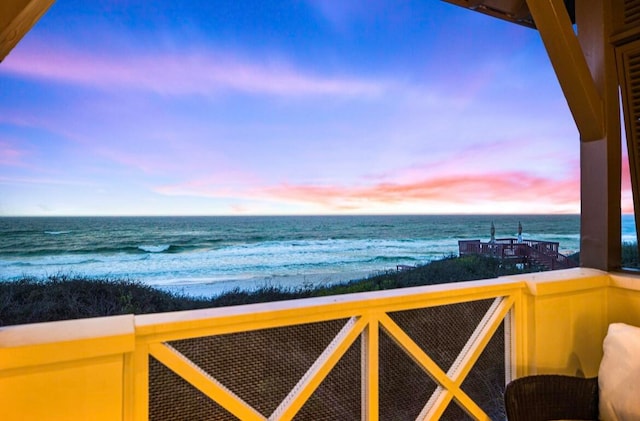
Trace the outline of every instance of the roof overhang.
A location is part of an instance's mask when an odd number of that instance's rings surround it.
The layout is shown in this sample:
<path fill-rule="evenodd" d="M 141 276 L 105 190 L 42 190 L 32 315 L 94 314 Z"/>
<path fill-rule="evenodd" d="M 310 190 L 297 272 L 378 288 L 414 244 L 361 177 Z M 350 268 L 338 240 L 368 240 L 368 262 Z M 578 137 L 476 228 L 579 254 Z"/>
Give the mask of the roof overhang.
<path fill-rule="evenodd" d="M 472 10 L 535 29 L 536 25 L 528 6 L 526 0 L 442 0 L 471 10 Z M 564 4 L 571 19 L 572 23 L 575 23 L 575 0 L 564 0 Z"/>

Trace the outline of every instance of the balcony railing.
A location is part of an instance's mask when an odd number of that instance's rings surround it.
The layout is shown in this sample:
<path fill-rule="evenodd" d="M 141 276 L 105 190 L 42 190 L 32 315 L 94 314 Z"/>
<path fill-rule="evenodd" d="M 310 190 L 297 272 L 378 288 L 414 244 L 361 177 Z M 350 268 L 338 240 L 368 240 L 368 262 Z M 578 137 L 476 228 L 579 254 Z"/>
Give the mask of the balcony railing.
<path fill-rule="evenodd" d="M 199 419 L 283 420 L 288 419 L 504 419 L 501 396 L 505 383 L 515 376 L 547 372 L 595 376 L 601 355 L 601 342 L 610 321 L 640 322 L 640 294 L 631 278 L 581 268 L 498 279 L 214 309 L 136 316 L 122 316 L 0 328 L 0 398 L 5 419 L 122 419 L 126 420 Z"/>

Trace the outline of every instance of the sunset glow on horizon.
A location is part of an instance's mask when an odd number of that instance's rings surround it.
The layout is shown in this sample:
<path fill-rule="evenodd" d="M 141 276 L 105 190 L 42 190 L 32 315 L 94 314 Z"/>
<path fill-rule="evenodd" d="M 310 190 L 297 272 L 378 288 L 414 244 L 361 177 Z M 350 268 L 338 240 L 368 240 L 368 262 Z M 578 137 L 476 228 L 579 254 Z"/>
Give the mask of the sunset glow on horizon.
<path fill-rule="evenodd" d="M 296 1 L 134 2 L 58 0 L 0 65 L 0 215 L 203 215 L 580 213 L 579 134 L 537 32 L 435 0 L 424 2 L 300 0 Z M 623 179 L 623 212 L 633 210 L 627 174 Z"/>

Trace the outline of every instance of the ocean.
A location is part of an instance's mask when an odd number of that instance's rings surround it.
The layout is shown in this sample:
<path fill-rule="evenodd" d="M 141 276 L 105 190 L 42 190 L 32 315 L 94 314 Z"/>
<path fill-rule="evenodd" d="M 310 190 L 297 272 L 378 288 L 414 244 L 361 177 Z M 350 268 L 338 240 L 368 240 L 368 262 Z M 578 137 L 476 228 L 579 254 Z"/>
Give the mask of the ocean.
<path fill-rule="evenodd" d="M 395 268 L 399 265 L 414 265 L 423 264 L 458 252 L 457 240 L 472 239 L 489 240 L 491 222 L 495 224 L 497 238 L 517 236 L 518 223 L 523 224 L 523 238 L 559 242 L 561 253 L 570 254 L 579 251 L 579 215 L 445 215 L 389 216 L 288 216 L 168 217 L 0 217 L 0 281 L 11 281 L 26 277 L 44 277 L 63 274 L 102 278 L 135 280 L 167 290 L 194 295 L 215 295 L 234 288 L 249 289 L 267 285 L 292 286 L 307 286 L 348 281 Z M 635 226 L 631 215 L 623 217 L 623 241 L 635 241 Z"/>

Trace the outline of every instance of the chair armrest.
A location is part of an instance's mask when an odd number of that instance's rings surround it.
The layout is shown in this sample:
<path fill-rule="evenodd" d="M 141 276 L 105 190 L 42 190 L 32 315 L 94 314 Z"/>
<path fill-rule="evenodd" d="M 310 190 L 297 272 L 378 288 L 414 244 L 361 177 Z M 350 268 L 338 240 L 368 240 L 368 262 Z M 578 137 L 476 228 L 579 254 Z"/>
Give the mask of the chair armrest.
<path fill-rule="evenodd" d="M 598 382 L 597 377 L 588 379 L 561 375 L 536 375 L 516 379 L 508 384 L 505 391 L 505 407 L 509 421 L 534 421 L 567 419 L 580 420 L 598 420 Z"/>

